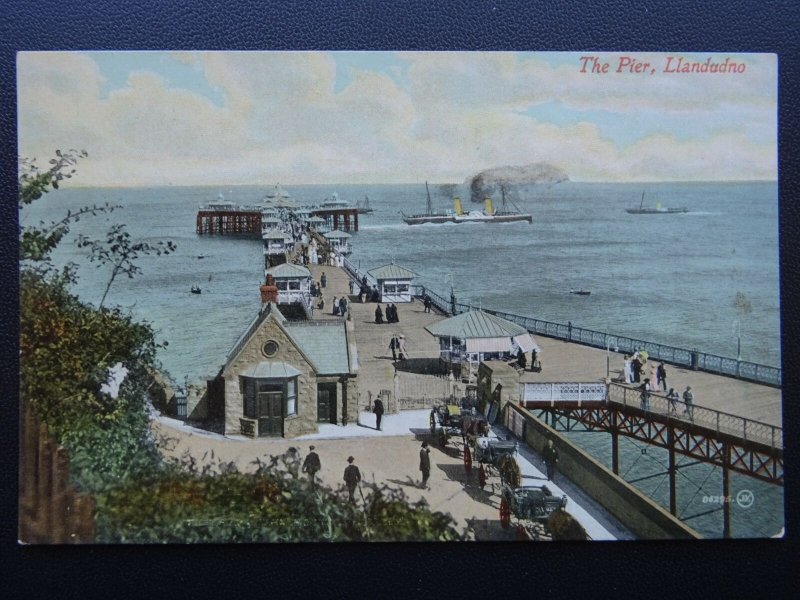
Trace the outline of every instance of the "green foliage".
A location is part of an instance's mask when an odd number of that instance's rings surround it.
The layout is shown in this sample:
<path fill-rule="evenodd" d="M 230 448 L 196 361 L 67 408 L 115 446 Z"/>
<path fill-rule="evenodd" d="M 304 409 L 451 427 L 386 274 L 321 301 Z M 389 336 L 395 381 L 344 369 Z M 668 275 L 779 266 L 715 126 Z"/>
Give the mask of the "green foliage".
<path fill-rule="evenodd" d="M 67 430 L 84 427 L 88 423 L 102 424 L 119 418 L 125 408 L 124 403 L 99 393 L 100 384 L 105 381 L 108 367 L 120 361 L 137 377 L 154 360 L 156 349 L 152 330 L 147 324 L 137 323 L 118 309 L 95 309 L 82 303 L 58 281 L 48 280 L 36 273 L 22 271 L 20 284 L 20 393 L 23 400 L 32 403 L 38 414 L 58 437 Z"/>
<path fill-rule="evenodd" d="M 299 475 L 292 455 L 285 454 L 266 463 L 259 462 L 253 473 L 241 473 L 232 464 L 220 463 L 214 468 L 199 469 L 189 457 L 169 470 L 116 489 L 98 498 L 98 523 L 100 542 L 158 543 L 301 542 L 435 540 L 462 540 L 450 516 L 431 512 L 424 503 L 409 504 L 402 491 L 367 484 L 365 509 L 350 504 L 344 491 L 319 486 L 312 488 L 307 480 Z"/>
<path fill-rule="evenodd" d="M 65 152 L 56 149 L 56 158 L 50 159 L 50 166 L 44 171 L 37 165 L 36 160 L 20 157 L 18 161 L 18 201 L 20 209 L 40 198 L 51 189 L 58 189 L 60 181 L 71 178 L 75 171 L 73 167 L 80 158 L 85 158 L 89 155 L 84 151 L 72 150 Z M 20 260 L 29 263 L 47 262 L 51 253 L 57 246 L 68 232 L 71 224 L 80 221 L 81 217 L 87 215 L 95 216 L 102 212 L 110 212 L 119 207 L 107 204 L 100 206 L 96 205 L 83 207 L 75 211 L 68 210 L 62 219 L 47 224 L 40 222 L 38 226 L 30 225 L 20 229 Z"/>

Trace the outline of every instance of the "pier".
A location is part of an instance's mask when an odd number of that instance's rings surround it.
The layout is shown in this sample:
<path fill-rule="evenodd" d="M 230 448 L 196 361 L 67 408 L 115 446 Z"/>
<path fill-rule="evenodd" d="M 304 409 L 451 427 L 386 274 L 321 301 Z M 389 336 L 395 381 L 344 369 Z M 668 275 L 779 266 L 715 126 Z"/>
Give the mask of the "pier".
<path fill-rule="evenodd" d="M 231 235 L 260 237 L 262 225 L 262 212 L 257 210 L 206 210 L 200 209 L 197 214 L 196 233 L 202 235 Z"/>

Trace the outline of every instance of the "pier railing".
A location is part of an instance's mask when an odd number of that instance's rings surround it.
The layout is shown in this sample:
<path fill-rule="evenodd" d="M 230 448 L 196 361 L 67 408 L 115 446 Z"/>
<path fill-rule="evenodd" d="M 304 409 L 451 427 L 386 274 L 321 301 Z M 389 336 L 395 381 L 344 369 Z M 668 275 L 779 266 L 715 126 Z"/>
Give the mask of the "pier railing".
<path fill-rule="evenodd" d="M 688 406 L 685 402 L 678 400 L 671 402 L 665 395 L 651 391 L 644 405 L 640 389 L 612 383 L 608 387 L 608 402 L 615 402 L 624 406 L 635 406 L 647 411 L 669 415 L 676 419 L 687 420 L 720 433 L 725 433 L 746 440 L 762 443 L 773 448 L 783 448 L 783 431 L 780 427 L 697 405 Z"/>
<path fill-rule="evenodd" d="M 780 368 L 720 356 L 699 351 L 695 349 L 690 350 L 625 336 L 620 336 L 575 326 L 570 323 L 563 324 L 491 309 L 482 308 L 483 311 L 516 323 L 532 333 L 579 344 L 631 354 L 639 350 L 645 350 L 651 358 L 674 365 L 724 375 L 781 388 L 782 372 Z M 460 314 L 476 307 L 459 302 L 453 297 L 447 298 L 423 286 L 414 286 L 414 295 L 421 298 L 428 297 L 437 309 L 447 314 Z"/>

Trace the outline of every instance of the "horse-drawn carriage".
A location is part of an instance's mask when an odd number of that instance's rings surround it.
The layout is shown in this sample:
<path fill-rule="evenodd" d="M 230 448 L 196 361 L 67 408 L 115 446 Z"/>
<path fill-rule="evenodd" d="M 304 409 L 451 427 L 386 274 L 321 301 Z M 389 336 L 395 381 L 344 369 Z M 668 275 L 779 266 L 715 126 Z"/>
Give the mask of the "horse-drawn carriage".
<path fill-rule="evenodd" d="M 479 437 L 474 439 L 474 459 L 479 464 L 478 475 L 479 487 L 484 488 L 490 475 L 499 475 L 501 485 L 508 483 L 518 485 L 521 477 L 521 473 L 515 457 L 518 450 L 517 442 L 512 440 L 504 440 L 497 438 Z M 465 448 L 465 467 L 468 473 L 472 470 L 472 460 L 468 444 Z"/>
<path fill-rule="evenodd" d="M 567 505 L 567 496 L 554 496 L 547 486 L 515 486 L 504 484 L 501 491 L 500 511 L 500 520 L 502 528 L 509 528 L 512 515 L 520 520 L 533 521 L 541 523 L 547 520 L 551 513 Z"/>
<path fill-rule="evenodd" d="M 468 436 L 487 435 L 489 427 L 484 417 L 473 408 L 463 403 L 461 405 L 455 404 L 443 404 L 432 408 L 430 415 L 430 427 L 432 436 L 437 437 L 439 446 L 444 448 L 452 436 L 461 437 L 465 444 Z"/>

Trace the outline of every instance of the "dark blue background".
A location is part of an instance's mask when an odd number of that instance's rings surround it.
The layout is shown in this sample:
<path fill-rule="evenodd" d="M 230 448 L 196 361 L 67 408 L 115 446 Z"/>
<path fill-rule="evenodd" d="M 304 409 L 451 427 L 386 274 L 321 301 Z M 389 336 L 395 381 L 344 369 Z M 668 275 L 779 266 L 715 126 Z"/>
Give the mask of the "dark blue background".
<path fill-rule="evenodd" d="M 0 21 L 0 137 L 3 146 L 0 191 L 0 256 L 2 260 L 0 355 L 3 435 L 0 442 L 4 558 L 2 587 L 23 596 L 46 593 L 59 597 L 72 597 L 102 590 L 127 597 L 234 595 L 249 586 L 251 593 L 297 597 L 384 597 L 483 596 L 493 598 L 548 595 L 594 598 L 603 589 L 622 596 L 667 596 L 683 599 L 699 596 L 775 597 L 799 578 L 788 551 L 797 549 L 795 540 L 682 543 L 624 543 L 513 545 L 449 545 L 429 544 L 256 546 L 32 548 L 15 548 L 16 524 L 18 301 L 17 278 L 15 52 L 20 50 L 139 49 L 253 50 L 276 49 L 570 50 L 772 52 L 779 54 L 780 90 L 781 285 L 787 481 L 787 529 L 795 532 L 798 525 L 797 482 L 797 369 L 792 367 L 798 331 L 794 298 L 797 287 L 797 170 L 798 30 L 798 2 L 706 1 L 491 2 L 484 0 L 262 2 L 254 1 L 42 1 L 5 2 Z"/>

